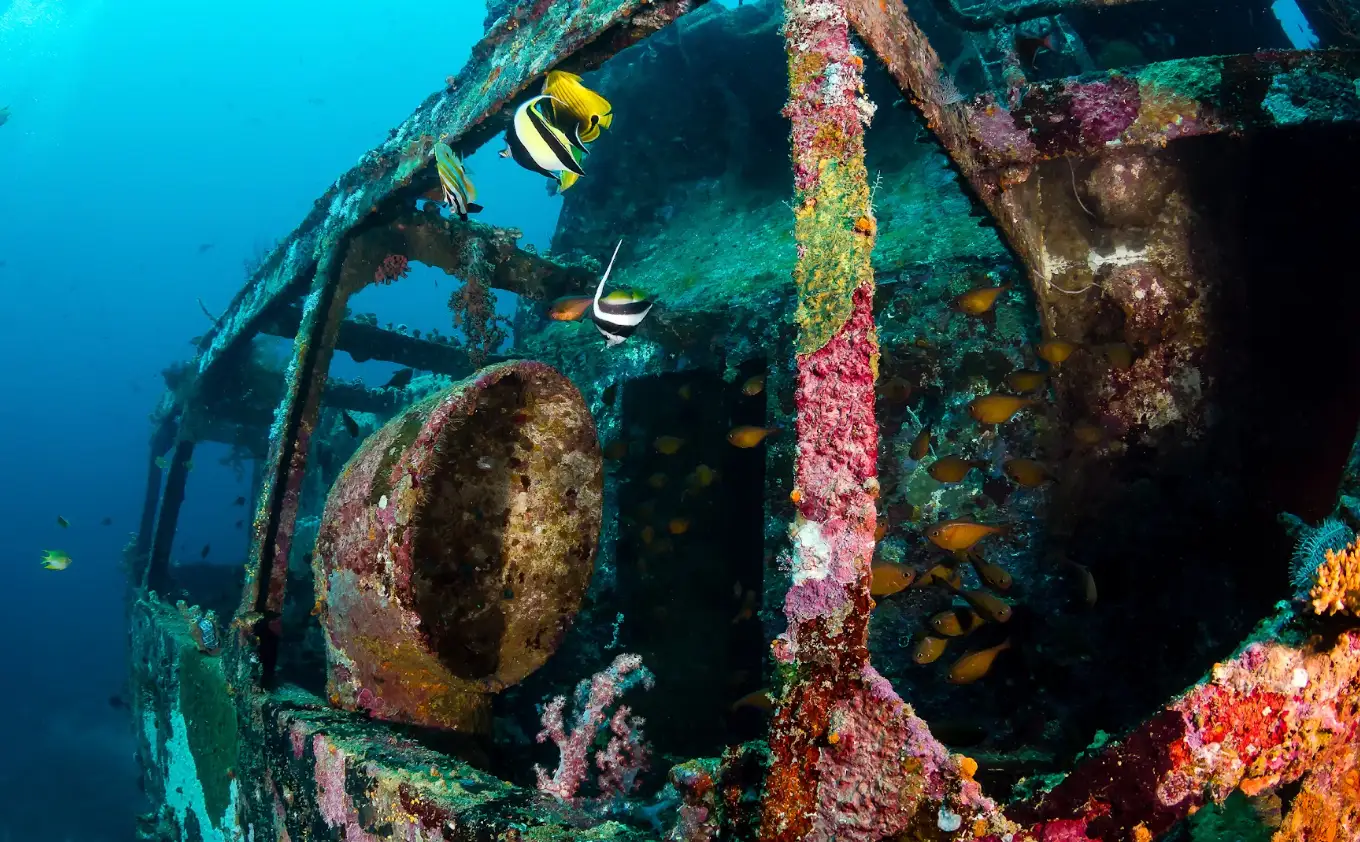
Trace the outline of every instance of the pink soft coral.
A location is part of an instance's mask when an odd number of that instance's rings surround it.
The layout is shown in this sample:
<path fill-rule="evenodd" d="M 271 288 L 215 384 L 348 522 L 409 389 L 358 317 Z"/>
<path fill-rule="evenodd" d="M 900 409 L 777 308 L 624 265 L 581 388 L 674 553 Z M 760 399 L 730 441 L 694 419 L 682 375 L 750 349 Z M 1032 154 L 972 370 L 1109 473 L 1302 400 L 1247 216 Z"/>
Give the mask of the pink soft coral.
<path fill-rule="evenodd" d="M 607 669 L 578 684 L 575 695 L 576 710 L 571 731 L 567 732 L 564 720 L 565 696 L 556 696 L 545 705 L 541 721 L 543 728 L 536 740 L 541 743 L 550 739 L 559 747 L 560 757 L 558 767 L 551 776 L 541 767 L 535 766 L 539 790 L 566 800 L 573 799 L 587 774 L 589 753 L 597 736 L 606 723 L 606 710 L 620 695 L 640 683 L 649 690 L 654 684 L 654 677 L 642 664 L 640 656 L 621 653 Z M 637 777 L 646 767 L 649 752 L 643 740 L 641 729 L 643 719 L 631 716 L 628 706 L 620 706 L 608 722 L 612 736 L 604 750 L 598 753 L 595 762 L 601 772 L 598 782 L 602 795 L 607 799 L 628 794 L 637 786 Z"/>

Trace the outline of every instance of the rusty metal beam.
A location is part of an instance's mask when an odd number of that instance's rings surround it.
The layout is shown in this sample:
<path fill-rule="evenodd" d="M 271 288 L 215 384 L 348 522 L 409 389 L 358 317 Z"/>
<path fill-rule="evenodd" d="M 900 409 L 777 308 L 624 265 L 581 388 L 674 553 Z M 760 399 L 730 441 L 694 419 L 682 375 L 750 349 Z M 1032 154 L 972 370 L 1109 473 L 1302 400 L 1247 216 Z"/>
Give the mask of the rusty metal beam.
<path fill-rule="evenodd" d="M 486 285 L 532 299 L 541 300 L 580 291 L 593 285 L 595 278 L 593 271 L 585 268 L 560 264 L 524 250 L 518 246 L 519 232 L 470 221 L 444 218 L 427 206 L 427 210 L 402 212 L 385 225 L 368 229 L 357 238 L 351 252 L 352 271 L 372 277 L 385 257 L 394 253 L 437 268 L 464 280 L 471 272 L 484 271 Z M 490 263 L 490 269 L 471 265 L 473 259 Z"/>
<path fill-rule="evenodd" d="M 177 526 L 178 516 L 184 500 L 190 464 L 194 449 L 194 442 L 181 439 L 175 446 L 161 498 L 144 586 L 154 590 L 163 590 L 169 582 L 168 571 L 172 546 Z"/>
<path fill-rule="evenodd" d="M 471 372 L 472 367 L 466 350 L 460 346 L 422 339 L 347 318 L 340 326 L 335 350 L 347 352 L 356 362 L 379 360 L 417 369 L 460 378 Z M 292 339 L 302 322 L 302 308 L 289 306 L 265 316 L 259 327 L 262 334 Z"/>
<path fill-rule="evenodd" d="M 941 18 L 952 25 L 965 30 L 980 31 L 1003 25 L 1015 24 L 1078 9 L 1100 9 L 1149 1 L 1145 0 L 1021 0 L 1014 2 L 985 3 L 983 12 L 960 9 L 954 0 L 933 0 L 935 7 Z"/>

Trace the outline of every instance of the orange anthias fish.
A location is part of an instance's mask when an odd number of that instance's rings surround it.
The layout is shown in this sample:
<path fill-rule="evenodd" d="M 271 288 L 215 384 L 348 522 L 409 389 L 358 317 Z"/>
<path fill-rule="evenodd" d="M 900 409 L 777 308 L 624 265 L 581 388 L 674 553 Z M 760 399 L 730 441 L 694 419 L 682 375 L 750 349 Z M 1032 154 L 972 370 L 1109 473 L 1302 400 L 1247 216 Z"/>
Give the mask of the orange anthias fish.
<path fill-rule="evenodd" d="M 887 563 L 877 563 L 872 566 L 871 587 L 871 595 L 875 597 L 881 597 L 893 595 L 909 587 L 915 577 L 915 571 L 910 568 L 895 564 Z"/>
<path fill-rule="evenodd" d="M 781 428 L 775 427 L 737 426 L 728 433 L 728 442 L 739 448 L 752 448 L 757 446 L 768 436 L 779 432 Z"/>
<path fill-rule="evenodd" d="M 961 587 L 962 581 L 960 574 L 956 569 L 946 564 L 940 564 L 931 568 L 916 581 L 917 587 L 924 587 L 935 584 L 939 584 L 956 589 Z"/>
<path fill-rule="evenodd" d="M 764 390 L 766 377 L 763 375 L 756 375 L 747 379 L 744 383 L 741 390 L 744 396 L 754 396 L 759 394 Z"/>
<path fill-rule="evenodd" d="M 1003 470 L 1005 474 L 1020 486 L 1026 488 L 1035 488 L 1053 479 L 1045 466 L 1037 461 L 1030 459 L 1017 458 L 1006 461 L 1003 465 Z"/>
<path fill-rule="evenodd" d="M 985 460 L 970 460 L 954 455 L 949 455 L 936 460 L 928 469 L 930 476 L 942 483 L 956 483 L 962 481 L 967 474 L 974 468 L 985 468 L 989 463 Z"/>
<path fill-rule="evenodd" d="M 967 634 L 983 624 L 984 620 L 974 611 L 957 608 L 951 608 L 934 615 L 929 622 L 930 626 L 937 634 L 947 637 L 955 637 Z"/>
<path fill-rule="evenodd" d="M 681 535 L 688 531 L 690 524 L 689 519 L 681 517 L 672 518 L 668 523 L 668 531 L 674 535 Z"/>
<path fill-rule="evenodd" d="M 1026 393 L 1035 392 L 1044 388 L 1047 376 L 1044 372 L 1022 369 L 1011 373 L 1004 379 L 1007 387 L 1017 392 Z"/>
<path fill-rule="evenodd" d="M 910 398 L 912 391 L 912 383 L 901 377 L 893 377 L 881 382 L 878 387 L 878 392 L 889 405 L 898 405 L 906 403 Z"/>
<path fill-rule="evenodd" d="M 1054 366 L 1059 365 L 1069 358 L 1079 347 L 1077 344 L 1064 340 L 1052 339 L 1041 343 L 1036 349 L 1036 354 L 1042 359 Z"/>
<path fill-rule="evenodd" d="M 1123 371 L 1132 368 L 1135 358 L 1134 351 L 1127 343 L 1113 343 L 1102 346 L 1101 351 L 1114 369 Z"/>
<path fill-rule="evenodd" d="M 548 314 L 551 319 L 557 321 L 576 321 L 582 318 L 591 306 L 593 299 L 588 296 L 564 296 L 555 300 L 549 305 Z"/>
<path fill-rule="evenodd" d="M 1011 647 L 1011 643 L 1009 639 L 990 648 L 967 654 L 962 657 L 951 666 L 947 680 L 952 684 L 967 684 L 982 678 L 990 671 L 997 656 L 1002 652 Z"/>
<path fill-rule="evenodd" d="M 1011 575 L 998 565 L 986 561 L 974 553 L 967 554 L 979 578 L 987 585 L 997 590 L 1004 591 L 1009 589 L 1013 582 Z"/>
<path fill-rule="evenodd" d="M 1101 443 L 1105 437 L 1105 430 L 1098 425 L 1088 421 L 1077 421 L 1072 428 L 1073 434 L 1079 443 L 1086 445 L 1093 446 Z"/>
<path fill-rule="evenodd" d="M 970 415 L 980 423 L 991 425 L 1006 423 L 1020 411 L 1039 402 L 1034 399 L 1019 397 L 997 393 L 993 393 L 976 398 L 969 403 L 968 408 Z"/>
<path fill-rule="evenodd" d="M 952 520 L 934 524 L 926 530 L 926 536 L 930 541 L 943 549 L 951 551 L 969 549 L 982 539 L 990 535 L 1003 535 L 1009 533 L 1009 525 L 987 525 L 965 520 Z"/>
<path fill-rule="evenodd" d="M 947 639 L 931 636 L 926 636 L 919 641 L 914 648 L 912 656 L 915 663 L 923 665 L 931 663 L 938 659 L 944 652 L 948 643 Z"/>
<path fill-rule="evenodd" d="M 919 461 L 927 456 L 930 452 L 932 435 L 930 426 L 928 425 L 920 430 L 913 442 L 909 451 L 909 455 L 912 460 Z"/>
<path fill-rule="evenodd" d="M 1003 600 L 985 591 L 979 590 L 956 591 L 956 593 L 967 601 L 984 619 L 997 623 L 1003 623 L 1008 622 L 1012 615 L 1012 607 Z"/>
<path fill-rule="evenodd" d="M 1010 288 L 1010 284 L 1005 284 L 998 287 L 979 287 L 968 291 L 957 297 L 954 301 L 954 307 L 965 314 L 973 316 L 980 316 L 992 310 L 999 296 Z"/>
<path fill-rule="evenodd" d="M 679 451 L 685 444 L 685 439 L 679 437 L 667 435 L 656 437 L 653 444 L 656 451 L 664 455 L 672 455 Z"/>
<path fill-rule="evenodd" d="M 769 689 L 760 689 L 740 698 L 731 705 L 731 710 L 735 711 L 745 707 L 749 707 L 764 711 L 769 711 L 773 709 L 775 704 Z"/>

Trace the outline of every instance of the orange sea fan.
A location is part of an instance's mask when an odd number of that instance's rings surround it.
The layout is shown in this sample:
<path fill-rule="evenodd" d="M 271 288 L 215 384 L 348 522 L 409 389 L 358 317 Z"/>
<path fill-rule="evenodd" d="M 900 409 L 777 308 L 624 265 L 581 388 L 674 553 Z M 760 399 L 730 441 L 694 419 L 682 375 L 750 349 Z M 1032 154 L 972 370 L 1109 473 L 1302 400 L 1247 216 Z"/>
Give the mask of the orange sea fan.
<path fill-rule="evenodd" d="M 1344 549 L 1339 551 L 1328 550 L 1325 554 L 1325 560 L 1316 570 L 1314 582 L 1310 595 L 1315 614 L 1347 614 L 1360 617 L 1360 538 L 1358 538 Z"/>

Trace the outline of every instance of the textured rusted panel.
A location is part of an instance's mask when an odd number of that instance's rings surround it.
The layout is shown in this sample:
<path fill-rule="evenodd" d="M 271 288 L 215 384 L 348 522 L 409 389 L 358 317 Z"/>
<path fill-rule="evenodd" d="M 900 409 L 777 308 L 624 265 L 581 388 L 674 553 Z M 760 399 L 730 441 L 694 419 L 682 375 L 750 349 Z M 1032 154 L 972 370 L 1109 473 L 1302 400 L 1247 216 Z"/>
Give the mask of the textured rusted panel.
<path fill-rule="evenodd" d="M 389 720 L 472 732 L 488 728 L 490 696 L 521 680 L 550 657 L 579 607 L 589 580 L 601 522 L 602 464 L 593 420 L 582 397 L 566 378 L 538 362 L 498 364 L 409 408 L 364 442 L 328 496 L 314 562 L 319 609 L 327 640 L 331 702 Z"/>

